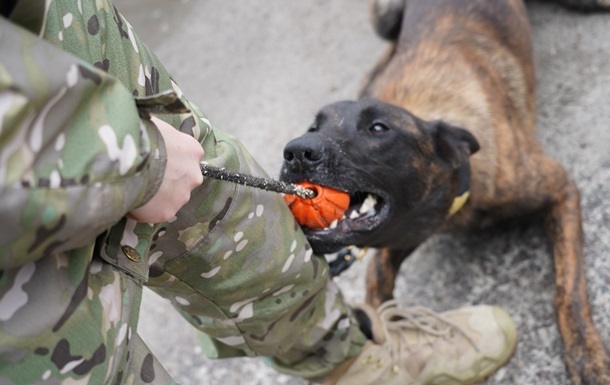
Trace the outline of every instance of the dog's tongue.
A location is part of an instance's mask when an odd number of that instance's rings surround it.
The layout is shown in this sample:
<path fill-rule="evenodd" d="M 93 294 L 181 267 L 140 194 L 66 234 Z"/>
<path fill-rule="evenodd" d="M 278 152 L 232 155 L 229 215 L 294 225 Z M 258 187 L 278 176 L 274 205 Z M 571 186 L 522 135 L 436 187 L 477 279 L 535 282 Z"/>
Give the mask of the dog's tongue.
<path fill-rule="evenodd" d="M 297 221 L 300 225 L 314 230 L 323 229 L 329 227 L 333 221 L 340 220 L 349 206 L 350 199 L 347 193 L 308 182 L 297 183 L 298 185 L 315 191 L 317 195 L 311 199 L 305 199 L 291 195 L 285 195 L 284 198 Z"/>

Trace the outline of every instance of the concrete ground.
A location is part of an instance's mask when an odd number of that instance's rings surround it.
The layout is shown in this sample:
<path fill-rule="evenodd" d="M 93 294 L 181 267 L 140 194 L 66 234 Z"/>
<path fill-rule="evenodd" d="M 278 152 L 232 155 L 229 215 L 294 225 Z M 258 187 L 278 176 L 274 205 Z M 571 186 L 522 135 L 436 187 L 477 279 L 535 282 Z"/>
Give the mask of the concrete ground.
<path fill-rule="evenodd" d="M 168 67 L 191 100 L 199 104 L 216 126 L 237 135 L 271 175 L 278 175 L 284 143 L 304 132 L 318 108 L 332 101 L 355 98 L 360 81 L 384 50 L 385 44 L 376 37 L 369 26 L 366 2 L 349 0 L 243 0 L 237 1 L 215 0 L 119 0 L 117 6 Z M 610 15 L 580 15 L 546 3 L 529 4 L 534 36 L 539 85 L 539 138 L 547 152 L 564 164 L 581 188 L 586 242 L 586 269 L 594 318 L 606 342 L 610 343 L 610 203 L 607 199 L 610 182 L 610 45 Z M 558 385 L 569 384 L 561 357 L 562 349 L 553 314 L 554 274 L 550 252 L 538 223 L 514 223 L 473 235 L 435 237 L 421 247 L 403 266 L 395 294 L 404 305 L 421 304 L 441 311 L 464 304 L 486 303 L 501 304 L 513 314 L 520 332 L 520 342 L 514 358 L 485 384 Z M 207 384 L 304 384 L 301 380 L 275 373 L 256 359 L 206 360 L 195 343 L 193 330 L 163 301 L 147 291 L 144 300 L 140 333 L 175 378 L 184 385 Z M 363 261 L 339 280 L 349 299 L 363 299 Z"/>

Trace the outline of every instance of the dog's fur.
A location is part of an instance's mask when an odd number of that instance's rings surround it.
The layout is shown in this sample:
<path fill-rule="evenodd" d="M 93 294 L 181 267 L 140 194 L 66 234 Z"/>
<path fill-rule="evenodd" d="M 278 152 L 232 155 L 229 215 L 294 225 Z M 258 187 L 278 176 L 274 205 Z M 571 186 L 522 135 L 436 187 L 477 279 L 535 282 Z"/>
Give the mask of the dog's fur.
<path fill-rule="evenodd" d="M 583 238 L 579 191 L 563 167 L 545 155 L 535 137 L 536 114 L 535 79 L 529 28 L 525 7 L 521 0 L 406 0 L 370 0 L 374 26 L 380 35 L 395 42 L 372 72 L 359 101 L 334 103 L 321 109 L 308 133 L 286 145 L 281 178 L 289 182 L 309 181 L 349 192 L 354 205 L 361 203 L 364 193 L 377 196 L 376 213 L 341 221 L 335 229 L 315 230 L 304 229 L 315 251 L 321 253 L 333 252 L 347 245 L 370 246 L 379 248 L 367 272 L 367 301 L 376 306 L 392 297 L 395 277 L 403 260 L 428 237 L 438 231 L 473 229 L 516 216 L 538 214 L 544 217 L 553 249 L 556 272 L 556 310 L 559 328 L 564 342 L 565 359 L 573 384 L 610 384 L 610 360 L 591 319 L 583 265 Z M 448 214 L 465 180 L 471 197 L 455 215 Z M 568 5 L 589 10 L 608 7 L 608 0 L 590 1 L 565 0 Z"/>

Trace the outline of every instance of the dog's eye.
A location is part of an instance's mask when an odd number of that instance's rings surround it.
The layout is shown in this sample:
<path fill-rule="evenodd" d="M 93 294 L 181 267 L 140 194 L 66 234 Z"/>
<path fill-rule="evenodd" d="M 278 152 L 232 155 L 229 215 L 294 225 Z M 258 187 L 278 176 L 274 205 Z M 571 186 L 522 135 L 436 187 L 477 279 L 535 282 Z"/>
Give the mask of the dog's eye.
<path fill-rule="evenodd" d="M 383 124 L 379 123 L 375 123 L 369 127 L 369 132 L 373 134 L 381 134 L 385 132 L 389 131 L 389 128 Z"/>
<path fill-rule="evenodd" d="M 310 126 L 308 130 L 306 131 L 310 133 L 312 132 L 316 132 L 318 129 L 318 128 L 316 124 L 312 124 L 314 125 Z"/>

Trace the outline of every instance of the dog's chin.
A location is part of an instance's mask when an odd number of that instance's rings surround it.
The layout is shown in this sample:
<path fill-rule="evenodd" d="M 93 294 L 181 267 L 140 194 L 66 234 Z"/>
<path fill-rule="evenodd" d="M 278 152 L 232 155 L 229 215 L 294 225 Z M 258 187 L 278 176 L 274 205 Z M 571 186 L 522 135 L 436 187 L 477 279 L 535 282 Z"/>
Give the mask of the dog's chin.
<path fill-rule="evenodd" d="M 355 245 L 358 246 L 375 246 L 370 243 L 375 234 L 383 225 L 388 220 L 390 209 L 390 205 L 387 199 L 373 193 L 367 193 L 360 192 L 350 194 L 350 205 L 341 219 L 334 222 L 328 227 L 323 229 L 315 229 L 302 228 L 313 250 L 317 254 L 323 254 L 334 253 L 347 246 Z"/>

